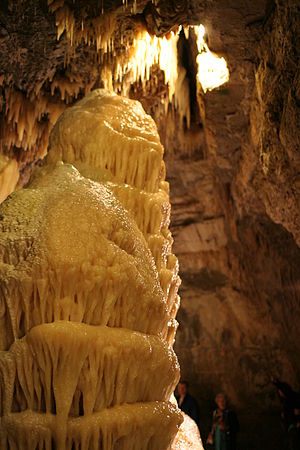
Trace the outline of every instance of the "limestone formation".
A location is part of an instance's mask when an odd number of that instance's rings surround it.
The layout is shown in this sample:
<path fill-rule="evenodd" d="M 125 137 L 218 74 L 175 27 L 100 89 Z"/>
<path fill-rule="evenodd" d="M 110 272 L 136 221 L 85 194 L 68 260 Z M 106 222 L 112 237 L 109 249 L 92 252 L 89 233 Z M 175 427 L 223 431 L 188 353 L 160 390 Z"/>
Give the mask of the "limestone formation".
<path fill-rule="evenodd" d="M 106 180 L 110 188 L 125 208 L 130 211 L 145 238 L 152 253 L 158 271 L 160 283 L 167 300 L 167 306 L 170 319 L 168 339 L 173 342 L 177 324 L 175 320 L 180 301 L 177 293 L 180 282 L 178 274 L 178 261 L 171 251 L 173 240 L 168 227 L 170 222 L 169 186 L 165 179 L 165 166 L 162 160 L 163 150 L 153 119 L 145 113 L 139 102 L 133 101 L 102 90 L 96 90 L 63 114 L 53 129 L 49 145 L 49 153 L 47 157 L 47 164 L 53 164 L 61 160 L 67 163 L 72 163 L 83 174 L 96 181 Z"/>
<path fill-rule="evenodd" d="M 1 280 L 0 387 L 1 409 L 0 440 L 1 450 L 12 448 L 17 450 L 68 449 L 163 449 L 169 448 L 182 420 L 179 411 L 169 400 L 179 378 L 179 365 L 171 345 L 176 329 L 175 316 L 179 305 L 177 291 L 179 282 L 177 260 L 171 252 L 171 239 L 168 230 L 170 208 L 162 161 L 163 152 L 154 123 L 137 103 L 103 91 L 95 91 L 76 106 L 65 112 L 52 134 L 48 163 L 34 173 L 27 187 L 16 192 L 1 205 L 0 274 Z M 83 176 L 68 161 L 82 163 Z M 117 134 L 112 126 L 117 124 L 121 126 Z M 110 102 L 115 109 L 112 113 L 109 109 Z"/>

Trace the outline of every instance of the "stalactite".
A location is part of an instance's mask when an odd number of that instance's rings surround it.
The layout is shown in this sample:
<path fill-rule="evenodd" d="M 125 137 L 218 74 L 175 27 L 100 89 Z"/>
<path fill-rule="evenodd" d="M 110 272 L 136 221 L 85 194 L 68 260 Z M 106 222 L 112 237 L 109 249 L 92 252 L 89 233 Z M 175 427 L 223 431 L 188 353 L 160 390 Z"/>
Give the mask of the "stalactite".
<path fill-rule="evenodd" d="M 188 129 L 191 124 L 191 114 L 189 100 L 189 87 L 184 68 L 178 65 L 177 46 L 180 28 L 163 37 L 152 36 L 142 28 L 141 23 L 128 33 L 117 29 L 119 9 L 101 15 L 99 4 L 89 18 L 84 8 L 77 9 L 63 0 L 48 0 L 48 9 L 54 16 L 57 29 L 57 39 L 62 42 L 65 38 L 67 45 L 62 55 L 64 60 L 58 70 L 53 70 L 44 78 L 36 80 L 31 93 L 15 88 L 11 75 L 0 75 L 2 95 L 0 107 L 1 117 L 1 152 L 20 161 L 21 174 L 25 165 L 30 166 L 34 161 L 45 156 L 50 132 L 58 117 L 67 105 L 71 105 L 80 97 L 89 93 L 94 87 L 102 84 L 105 88 L 128 96 L 133 85 L 141 84 L 145 91 L 152 76 L 154 66 L 163 72 L 163 82 L 167 88 L 160 99 L 164 112 L 168 114 L 169 105 L 178 112 L 182 122 Z M 198 36 L 198 44 L 199 54 L 197 58 L 199 65 L 198 78 L 200 73 L 216 75 L 215 64 L 212 69 L 203 67 L 203 61 L 226 64 L 224 59 L 216 58 L 209 50 L 203 38 L 203 26 L 193 27 Z M 91 67 L 88 75 L 81 75 L 76 67 L 76 51 L 82 47 L 88 47 L 90 55 Z M 124 7 L 137 8 L 137 2 L 123 3 Z M 228 74 L 224 68 L 220 83 L 226 81 Z M 203 85 L 203 90 L 212 88 L 213 84 Z M 189 34 L 189 26 L 184 26 L 184 33 Z M 116 50 L 114 42 L 116 38 L 120 40 Z M 16 5 L 12 3 L 11 7 L 15 9 Z"/>
<path fill-rule="evenodd" d="M 116 13 L 112 13 L 100 14 L 99 16 L 90 18 L 87 20 L 84 19 L 84 11 L 82 12 L 83 17 L 78 23 L 75 19 L 74 13 L 69 6 L 65 4 L 64 0 L 48 0 L 48 5 L 49 11 L 55 14 L 55 18 L 57 29 L 57 39 L 59 40 L 65 31 L 68 42 L 68 48 L 70 52 L 73 46 L 74 49 L 83 42 L 89 46 L 95 46 L 96 51 L 102 51 L 106 53 L 113 51 L 113 34 L 116 22 Z"/>
<path fill-rule="evenodd" d="M 10 87 L 4 89 L 4 104 L 2 104 L 2 138 L 0 143 L 2 152 L 10 154 L 10 148 L 18 148 L 23 150 L 22 158 L 24 161 L 27 152 L 29 161 L 31 155 L 34 154 L 35 158 L 41 158 L 45 156 L 47 149 L 50 132 L 57 119 L 65 108 L 65 104 L 60 102 L 55 102 L 51 96 L 45 97 L 41 96 L 28 98 L 22 93 Z M 43 120 L 46 116 L 47 120 Z"/>

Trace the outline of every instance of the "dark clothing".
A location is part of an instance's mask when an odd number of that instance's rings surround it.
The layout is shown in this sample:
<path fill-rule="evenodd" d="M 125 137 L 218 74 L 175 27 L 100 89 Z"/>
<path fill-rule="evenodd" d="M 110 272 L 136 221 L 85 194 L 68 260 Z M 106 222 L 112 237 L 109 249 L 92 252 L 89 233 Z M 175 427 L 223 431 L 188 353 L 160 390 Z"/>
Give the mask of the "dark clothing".
<path fill-rule="evenodd" d="M 291 387 L 286 383 L 278 380 L 273 383 L 281 393 L 280 397 L 282 404 L 282 411 L 281 416 L 282 424 L 286 433 L 287 441 L 287 450 L 300 450 L 300 418 L 299 414 L 300 404 L 300 393 L 293 391 Z"/>
<path fill-rule="evenodd" d="M 288 450 L 300 450 L 300 427 L 295 426 L 297 425 L 292 425 L 289 427 L 288 434 Z"/>
<path fill-rule="evenodd" d="M 293 421 L 290 425 L 289 424 L 287 436 L 288 434 L 288 450 L 300 450 L 300 414 L 299 409 L 300 411 L 300 406 L 298 402 L 295 406 L 297 410 L 294 409 L 294 416 Z"/>
<path fill-rule="evenodd" d="M 236 415 L 234 411 L 227 409 L 223 411 L 218 408 L 213 412 L 213 425 L 212 430 L 215 450 L 236 450 L 236 437 L 239 430 L 239 423 Z"/>
<path fill-rule="evenodd" d="M 287 383 L 279 381 L 273 382 L 279 392 L 279 390 L 283 393 L 284 397 L 281 397 L 282 406 L 282 410 L 281 417 L 283 426 L 286 432 L 289 430 L 290 426 L 294 424 L 296 419 L 294 412 L 295 408 L 300 408 L 300 393 L 293 391 L 291 387 Z"/>
<path fill-rule="evenodd" d="M 182 411 L 193 419 L 197 424 L 198 426 L 199 418 L 199 408 L 196 399 L 189 394 L 186 394 L 180 406 L 178 402 L 179 407 Z M 177 399 L 179 403 L 179 398 L 177 398 Z"/>

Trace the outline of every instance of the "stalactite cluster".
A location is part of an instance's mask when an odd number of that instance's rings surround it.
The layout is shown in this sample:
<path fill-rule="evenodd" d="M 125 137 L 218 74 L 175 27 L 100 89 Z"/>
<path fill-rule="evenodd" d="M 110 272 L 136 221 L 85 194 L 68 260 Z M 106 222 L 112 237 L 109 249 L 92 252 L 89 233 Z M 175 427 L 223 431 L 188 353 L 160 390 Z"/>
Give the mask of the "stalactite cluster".
<path fill-rule="evenodd" d="M 179 34 L 178 22 L 174 20 L 173 29 L 165 36 L 150 35 L 146 29 L 148 13 L 143 2 L 113 4 L 105 1 L 101 4 L 48 0 L 46 10 L 33 3 L 20 3 L 12 1 L 3 12 L 12 15 L 19 29 L 24 25 L 24 16 L 27 20 L 28 33 L 37 36 L 29 49 L 26 36 L 18 44 L 17 53 L 9 62 L 9 69 L 0 74 L 0 86 L 1 102 L 0 107 L 1 153 L 18 160 L 21 173 L 20 184 L 28 179 L 25 172 L 46 154 L 50 132 L 58 117 L 66 107 L 88 93 L 91 89 L 103 86 L 124 95 L 130 95 L 131 86 L 141 83 L 144 89 L 147 81 L 152 77 L 152 67 L 158 66 L 163 73 L 163 83 L 168 87 L 159 98 L 167 112 L 169 102 L 178 112 L 189 128 L 191 121 L 191 104 L 186 72 L 178 60 L 177 49 Z M 16 31 L 12 26 L 10 17 L 4 25 L 6 36 L 2 44 L 3 52 L 12 46 L 13 35 Z M 31 83 L 27 86 L 22 85 L 22 79 L 14 64 L 15 56 L 18 64 L 30 73 Z M 35 58 L 42 51 L 44 56 L 43 67 L 31 63 L 31 57 Z M 152 14 L 163 6 L 152 3 Z M 47 60 L 51 57 L 54 62 L 51 68 L 47 66 Z M 52 38 L 44 40 L 44 33 Z M 53 20 L 49 24 L 48 15 Z"/>

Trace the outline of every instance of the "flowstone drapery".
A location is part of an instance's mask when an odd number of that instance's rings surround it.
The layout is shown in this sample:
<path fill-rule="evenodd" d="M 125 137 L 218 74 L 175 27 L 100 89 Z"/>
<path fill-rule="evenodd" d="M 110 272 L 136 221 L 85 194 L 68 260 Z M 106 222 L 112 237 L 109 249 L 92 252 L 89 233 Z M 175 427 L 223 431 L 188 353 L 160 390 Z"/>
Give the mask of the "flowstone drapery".
<path fill-rule="evenodd" d="M 179 377 L 179 367 L 172 346 L 177 323 L 175 317 L 179 304 L 177 292 L 179 283 L 177 258 L 171 253 L 172 238 L 168 229 L 170 209 L 167 184 L 164 180 L 163 150 L 153 121 L 137 103 L 99 89 L 62 114 L 52 133 L 47 160 L 42 168 L 36 170 L 27 187 L 14 193 L 0 207 L 0 266 L 1 288 L 0 375 L 1 449 L 36 450 L 163 449 L 169 448 L 182 420 L 179 411 L 169 400 Z"/>

